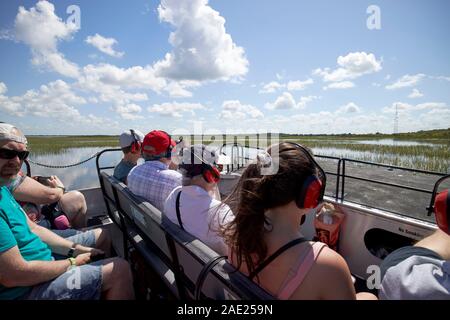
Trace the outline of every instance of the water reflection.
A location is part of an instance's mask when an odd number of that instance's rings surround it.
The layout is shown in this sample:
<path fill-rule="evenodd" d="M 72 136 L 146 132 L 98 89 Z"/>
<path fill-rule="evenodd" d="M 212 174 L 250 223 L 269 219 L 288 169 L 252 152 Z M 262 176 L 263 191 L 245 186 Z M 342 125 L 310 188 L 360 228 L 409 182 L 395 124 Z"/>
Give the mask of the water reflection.
<path fill-rule="evenodd" d="M 412 141 L 397 140 L 391 139 L 380 139 L 378 140 L 368 140 L 348 141 L 348 142 L 352 143 L 350 142 L 361 144 L 377 145 L 394 146 L 430 146 L 435 147 L 440 146 L 443 144 L 435 143 L 424 142 Z"/>
<path fill-rule="evenodd" d="M 78 166 L 67 168 L 47 168 L 30 163 L 32 175 L 40 175 L 44 176 L 57 175 L 64 184 L 66 188 L 72 190 L 77 189 L 99 187 L 98 175 L 96 169 L 95 158 L 83 164 Z M 30 159 L 34 162 L 56 166 L 61 166 L 76 163 L 86 159 L 98 152 L 111 147 L 90 147 L 88 148 L 69 148 L 60 153 L 56 153 L 30 155 Z M 115 166 L 120 160 L 123 154 L 120 152 L 108 152 L 102 155 L 100 166 Z"/>
<path fill-rule="evenodd" d="M 367 161 L 419 168 L 421 163 L 439 163 L 440 159 L 435 159 L 423 156 L 402 156 L 392 153 L 377 154 L 370 151 L 356 151 L 343 148 L 321 147 L 312 148 L 314 154 L 363 160 Z M 99 185 L 95 162 L 95 158 L 81 165 L 68 168 L 47 168 L 31 164 L 31 171 L 33 175 L 43 175 L 41 176 L 58 175 L 68 189 L 74 189 L 99 187 Z M 30 154 L 30 159 L 36 162 L 51 165 L 67 165 L 79 162 L 86 159 L 100 151 L 111 147 L 88 147 L 86 148 L 69 148 L 59 153 L 35 154 Z M 123 152 L 117 151 L 104 153 L 101 158 L 101 166 L 115 166 L 120 160 Z M 232 146 L 223 147 L 223 151 L 232 161 L 232 155 L 237 164 L 236 156 L 242 156 L 242 151 L 237 149 L 232 150 Z M 253 159 L 256 157 L 258 150 L 254 148 L 243 148 L 243 156 L 248 159 Z M 366 144 L 370 142 L 373 144 L 391 143 L 395 140 L 389 139 L 381 140 L 365 140 L 353 141 L 356 143 L 362 143 Z M 209 148 L 218 150 L 220 146 L 211 143 Z M 407 145 L 412 142 L 416 145 L 422 144 L 419 142 L 401 141 Z M 441 171 L 446 172 L 448 164 Z"/>

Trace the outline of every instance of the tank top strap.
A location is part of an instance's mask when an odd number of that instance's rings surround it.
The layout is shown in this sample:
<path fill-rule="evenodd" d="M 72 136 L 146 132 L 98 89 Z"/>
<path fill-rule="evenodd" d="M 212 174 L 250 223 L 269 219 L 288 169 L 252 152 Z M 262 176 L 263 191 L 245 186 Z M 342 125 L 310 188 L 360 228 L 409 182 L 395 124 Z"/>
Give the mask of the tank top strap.
<path fill-rule="evenodd" d="M 281 300 L 287 300 L 301 284 L 313 265 L 323 248 L 327 246 L 325 243 L 319 242 L 315 242 L 312 246 L 307 249 L 304 254 L 302 254 L 298 257 L 297 261 L 291 269 L 280 288 L 277 294 L 277 298 Z"/>

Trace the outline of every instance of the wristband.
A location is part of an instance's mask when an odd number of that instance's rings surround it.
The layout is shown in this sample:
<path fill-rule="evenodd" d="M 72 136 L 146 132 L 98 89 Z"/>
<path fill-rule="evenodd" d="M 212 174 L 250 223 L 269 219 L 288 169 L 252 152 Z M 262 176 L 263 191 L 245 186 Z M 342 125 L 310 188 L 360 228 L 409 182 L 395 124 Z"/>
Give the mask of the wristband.
<path fill-rule="evenodd" d="M 76 261 L 76 259 L 72 257 L 68 258 L 68 259 L 70 263 L 70 265 L 67 269 L 67 271 L 68 271 L 76 267 L 77 266 Z"/>
<path fill-rule="evenodd" d="M 77 244 L 75 243 L 73 243 L 67 254 L 68 257 L 74 257 L 74 255 L 76 247 Z"/>

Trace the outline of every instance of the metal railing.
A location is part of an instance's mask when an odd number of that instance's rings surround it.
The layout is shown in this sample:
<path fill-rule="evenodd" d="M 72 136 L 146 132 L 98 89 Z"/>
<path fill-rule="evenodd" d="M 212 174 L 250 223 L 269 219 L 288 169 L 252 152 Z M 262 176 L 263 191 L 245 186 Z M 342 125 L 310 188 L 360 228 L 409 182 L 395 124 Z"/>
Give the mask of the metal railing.
<path fill-rule="evenodd" d="M 379 185 L 422 193 L 432 196 L 434 191 L 410 185 L 390 182 L 349 174 L 347 172 L 348 164 L 361 164 L 390 169 L 395 169 L 414 173 L 418 173 L 435 176 L 438 179 L 446 176 L 446 174 L 437 172 L 413 169 L 367 161 L 321 155 L 314 155 L 319 159 L 337 160 L 336 170 L 330 171 L 325 170 L 326 175 L 336 176 L 336 184 L 334 194 L 325 194 L 334 198 L 336 202 L 342 202 L 346 200 L 346 195 L 345 191 L 350 179 Z M 236 142 L 233 143 L 224 143 L 220 148 L 218 153 L 227 155 L 224 149 L 228 147 L 230 152 L 231 160 L 231 164 L 227 164 L 227 172 L 229 173 L 247 166 L 248 161 L 252 159 L 245 155 L 245 150 L 250 148 Z M 101 170 L 109 169 L 113 169 L 115 166 L 109 166 L 101 167 L 99 162 L 101 155 L 107 152 L 116 152 L 122 150 L 119 148 L 112 148 L 103 150 L 96 155 L 96 166 L 99 179 Z M 31 168 L 29 162 L 24 160 L 28 176 L 31 176 Z M 100 179 L 100 186 L 103 192 L 104 187 Z M 257 150 L 264 150 L 261 148 L 251 147 Z M 374 209 L 382 209 L 371 205 Z M 358 204 L 367 205 L 363 203 Z"/>
<path fill-rule="evenodd" d="M 224 152 L 224 148 L 232 146 L 231 147 L 231 164 L 227 164 L 227 173 L 235 171 L 235 167 L 236 165 L 236 170 L 238 170 L 246 165 L 249 160 L 250 160 L 249 157 L 245 157 L 244 152 L 244 148 L 248 148 L 240 144 L 240 143 L 235 142 L 233 143 L 225 143 L 221 146 L 219 150 L 219 154 L 222 155 L 229 156 Z"/>
<path fill-rule="evenodd" d="M 398 166 L 378 163 L 367 161 L 336 157 L 316 154 L 315 157 L 319 159 L 324 159 L 337 161 L 336 170 L 329 171 L 325 170 L 326 175 L 336 176 L 336 184 L 334 194 L 327 193 L 326 195 L 334 198 L 336 202 L 344 202 L 346 199 L 346 195 L 345 191 L 350 179 L 395 188 L 417 192 L 429 195 L 433 195 L 433 188 L 427 189 L 407 184 L 397 183 L 390 182 L 361 176 L 353 175 L 347 172 L 349 164 L 362 164 L 370 166 L 375 166 L 392 170 L 395 169 L 413 173 L 416 174 L 422 174 L 434 176 L 437 178 L 446 177 L 446 174 L 438 172 L 407 168 Z M 232 164 L 227 166 L 227 171 L 232 173 L 236 169 L 238 170 L 246 165 L 250 159 L 244 156 L 244 149 L 249 147 L 236 143 L 229 143 L 223 145 L 220 149 L 220 153 L 225 154 L 222 149 L 228 146 L 231 146 L 231 154 Z M 374 209 L 389 210 L 364 203 L 356 203 L 362 205 L 369 206 Z M 261 148 L 250 147 L 257 150 L 264 150 Z M 235 150 L 238 150 L 238 157 L 235 156 Z M 394 213 L 402 214 L 403 213 L 395 212 Z"/>
<path fill-rule="evenodd" d="M 407 168 L 398 166 L 378 163 L 367 161 L 357 160 L 345 158 L 340 158 L 338 164 L 338 178 L 337 182 L 335 200 L 341 202 L 345 201 L 345 195 L 346 179 L 351 179 L 395 188 L 433 195 L 433 190 L 426 189 L 404 184 L 394 183 L 374 179 L 366 178 L 359 176 L 350 175 L 346 173 L 347 165 L 349 163 L 356 163 L 374 166 L 391 169 L 391 170 L 395 169 L 413 173 L 418 173 L 435 176 L 439 179 L 438 181 L 442 180 L 443 177 L 447 177 L 448 175 L 438 172 Z M 376 209 L 387 210 L 384 208 L 376 207 L 372 205 L 370 207 Z M 367 205 L 363 203 L 359 203 L 357 204 Z"/>

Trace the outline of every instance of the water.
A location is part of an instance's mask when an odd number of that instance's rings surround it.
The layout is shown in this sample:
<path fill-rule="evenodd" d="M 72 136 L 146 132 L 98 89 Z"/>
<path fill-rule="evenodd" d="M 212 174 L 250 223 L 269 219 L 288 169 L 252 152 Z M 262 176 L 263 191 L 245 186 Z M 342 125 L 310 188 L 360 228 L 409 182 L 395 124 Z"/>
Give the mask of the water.
<path fill-rule="evenodd" d="M 96 167 L 95 158 L 81 165 L 69 168 L 47 168 L 35 165 L 30 163 L 32 175 L 38 175 L 47 176 L 54 175 L 58 176 L 68 190 L 99 187 L 99 182 Z M 31 154 L 30 159 L 38 163 L 53 165 L 66 165 L 76 163 L 86 159 L 98 152 L 111 147 L 91 147 L 87 148 L 69 148 L 60 153 L 42 154 L 35 155 Z M 103 166 L 115 166 L 120 160 L 122 156 L 122 152 L 108 152 L 102 155 L 100 165 Z"/>
<path fill-rule="evenodd" d="M 410 141 L 399 140 L 389 139 L 381 139 L 377 140 L 363 140 L 353 141 L 354 144 L 355 143 L 364 144 L 375 145 L 396 146 L 438 146 L 442 144 L 439 144 L 426 142 Z M 352 141 L 346 141 L 347 143 L 351 143 Z"/>
<path fill-rule="evenodd" d="M 313 147 L 312 149 L 315 154 L 356 159 L 375 162 L 418 168 L 421 163 L 430 163 L 441 160 L 423 156 L 404 156 L 393 153 L 387 153 L 379 154 L 368 151 L 360 151 L 343 148 L 325 147 Z M 68 189 L 91 188 L 99 186 L 98 178 L 94 158 L 86 163 L 75 167 L 61 169 L 45 168 L 31 164 L 31 171 L 33 175 L 41 175 L 46 176 L 53 175 L 57 175 L 62 181 Z M 65 165 L 75 163 L 86 159 L 100 151 L 111 147 L 85 147 L 83 148 L 69 148 L 57 153 L 47 153 L 31 154 L 30 159 L 36 162 L 52 165 Z M 367 144 L 390 145 L 394 143 L 397 145 L 414 146 L 439 146 L 439 144 L 426 143 L 413 141 L 395 141 L 392 139 L 381 139 L 379 140 L 353 140 L 352 143 L 359 144 Z M 121 159 L 123 153 L 119 152 L 108 152 L 102 155 L 101 160 L 101 166 L 115 166 Z M 256 157 L 258 150 L 252 148 L 244 149 L 244 157 L 251 159 Z M 232 153 L 231 147 L 227 146 L 224 150 L 230 161 L 232 154 L 235 156 L 243 154 L 235 148 Z M 211 149 L 215 149 L 219 146 L 211 145 Z M 448 165 L 444 168 L 443 173 L 447 170 Z"/>

